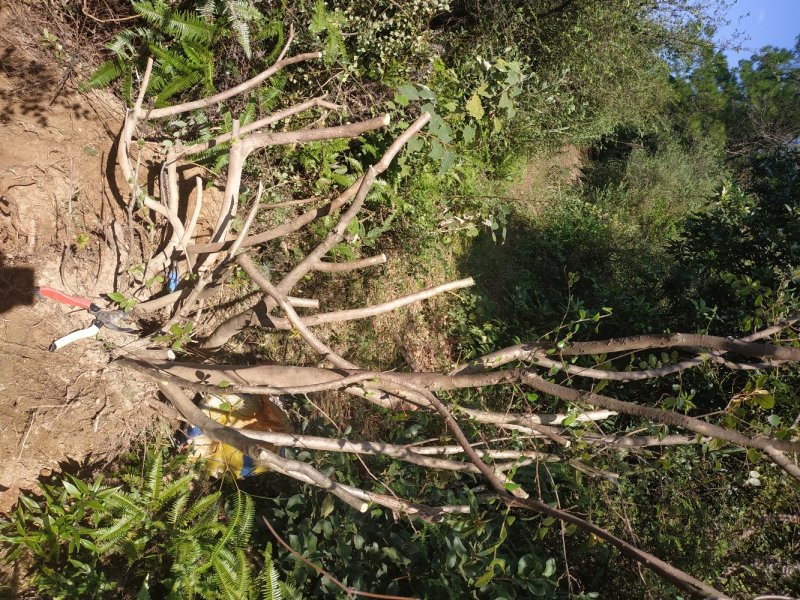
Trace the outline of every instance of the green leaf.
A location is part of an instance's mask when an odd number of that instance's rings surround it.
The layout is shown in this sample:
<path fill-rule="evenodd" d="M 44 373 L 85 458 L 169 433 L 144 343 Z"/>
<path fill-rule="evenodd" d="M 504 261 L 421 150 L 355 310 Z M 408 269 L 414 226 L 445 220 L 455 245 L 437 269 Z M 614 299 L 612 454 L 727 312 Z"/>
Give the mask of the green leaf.
<path fill-rule="evenodd" d="M 222 380 L 218 382 L 217 387 L 224 388 L 228 387 L 233 384 L 230 382 L 226 380 Z"/>
<path fill-rule="evenodd" d="M 406 145 L 407 152 L 412 153 L 416 152 L 422 149 L 424 145 L 424 143 L 421 139 L 417 137 L 413 137 Z"/>
<path fill-rule="evenodd" d="M 74 498 L 79 498 L 81 495 L 79 491 L 76 486 L 69 482 L 63 479 L 62 483 L 67 492 Z"/>
<path fill-rule="evenodd" d="M 398 93 L 404 96 L 409 100 L 415 101 L 420 99 L 420 95 L 416 87 L 412 85 L 402 85 L 397 88 Z"/>
<path fill-rule="evenodd" d="M 770 409 L 774 408 L 775 404 L 775 399 L 773 394 L 766 393 L 764 394 L 760 394 L 756 397 L 759 405 L 762 409 Z"/>
<path fill-rule="evenodd" d="M 469 115 L 478 121 L 482 119 L 485 115 L 485 111 L 482 105 L 481 99 L 476 92 L 468 101 L 466 105 L 466 109 Z"/>
<path fill-rule="evenodd" d="M 334 501 L 332 495 L 329 494 L 324 497 L 320 511 L 320 516 L 324 519 L 332 513 L 334 509 Z"/>
<path fill-rule="evenodd" d="M 493 578 L 495 574 L 494 570 L 495 569 L 491 568 L 475 581 L 475 587 L 480 588 L 488 584 Z"/>
<path fill-rule="evenodd" d="M 436 100 L 437 96 L 431 89 L 424 85 L 419 88 L 419 98 L 427 100 Z"/>
<path fill-rule="evenodd" d="M 445 152 L 445 148 L 441 143 L 434 139 L 431 143 L 431 148 L 429 153 L 429 157 L 433 160 L 437 161 L 442 160 Z"/>
<path fill-rule="evenodd" d="M 462 130 L 462 138 L 465 144 L 470 144 L 474 139 L 477 131 L 476 127 L 471 124 L 466 124 Z"/>
<path fill-rule="evenodd" d="M 108 298 L 114 302 L 121 304 L 127 302 L 127 298 L 122 294 L 118 292 L 111 292 L 107 294 Z"/>
<path fill-rule="evenodd" d="M 454 166 L 455 162 L 455 154 L 449 151 L 445 151 L 440 164 L 439 175 L 442 175 L 448 171 Z"/>
<path fill-rule="evenodd" d="M 494 117 L 493 120 L 493 133 L 497 134 L 498 133 L 503 130 L 503 120 L 498 117 Z"/>

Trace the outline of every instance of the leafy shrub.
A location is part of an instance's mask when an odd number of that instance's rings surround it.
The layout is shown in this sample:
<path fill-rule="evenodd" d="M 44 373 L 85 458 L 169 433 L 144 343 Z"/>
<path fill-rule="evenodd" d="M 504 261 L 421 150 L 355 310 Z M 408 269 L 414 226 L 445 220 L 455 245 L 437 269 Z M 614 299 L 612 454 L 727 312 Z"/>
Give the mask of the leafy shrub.
<path fill-rule="evenodd" d="M 104 598 L 113 590 L 126 590 L 142 598 L 158 597 L 181 598 L 194 596 L 237 599 L 258 597 L 259 589 L 280 589 L 267 550 L 265 568 L 260 576 L 253 577 L 254 558 L 249 543 L 255 513 L 252 498 L 237 491 L 224 496 L 220 491 L 210 492 L 200 482 L 198 470 L 187 465 L 182 454 L 165 462 L 162 451 L 156 450 L 144 465 L 143 476 L 133 470 L 123 472 L 121 485 L 110 487 L 97 478 L 90 485 L 71 475 L 41 486 L 42 496 L 38 499 L 23 495 L 9 521 L 0 522 L 0 544 L 7 560 L 16 560 L 27 553 L 37 562 L 31 584 L 38 592 L 57 597 Z M 284 585 L 282 590 L 292 595 L 292 588 Z"/>
<path fill-rule="evenodd" d="M 748 178 L 743 185 L 731 183 L 723 187 L 716 200 L 707 211 L 696 213 L 688 218 L 681 236 L 670 248 L 677 262 L 669 285 L 680 292 L 675 301 L 676 318 L 697 319 L 691 306 L 703 305 L 716 314 L 711 330 L 731 332 L 733 328 L 748 332 L 773 322 L 796 309 L 798 302 L 796 284 L 800 271 L 800 229 L 797 216 L 800 193 L 800 161 L 796 148 L 757 156 L 751 160 Z"/>

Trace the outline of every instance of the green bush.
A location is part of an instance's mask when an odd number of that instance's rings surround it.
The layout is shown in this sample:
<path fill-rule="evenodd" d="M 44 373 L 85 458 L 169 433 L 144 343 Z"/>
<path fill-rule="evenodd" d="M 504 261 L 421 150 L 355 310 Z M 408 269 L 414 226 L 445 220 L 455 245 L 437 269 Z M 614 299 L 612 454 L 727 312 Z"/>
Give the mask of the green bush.
<path fill-rule="evenodd" d="M 113 590 L 125 592 L 138 598 L 182 598 L 191 597 L 240 599 L 277 596 L 265 593 L 280 590 L 290 598 L 294 589 L 277 581 L 268 547 L 264 555 L 264 565 L 260 575 L 253 575 L 257 562 L 250 540 L 255 512 L 252 498 L 238 491 L 231 493 L 211 492 L 200 478 L 201 470 L 186 463 L 184 454 L 165 461 L 163 450 L 153 450 L 140 473 L 133 464 L 122 472 L 120 485 L 108 486 L 98 477 L 90 485 L 71 475 L 40 485 L 41 498 L 21 495 L 19 504 L 9 520 L 0 522 L 0 545 L 7 560 L 12 561 L 28 556 L 35 566 L 30 583 L 37 592 L 56 598 L 106 598 Z"/>

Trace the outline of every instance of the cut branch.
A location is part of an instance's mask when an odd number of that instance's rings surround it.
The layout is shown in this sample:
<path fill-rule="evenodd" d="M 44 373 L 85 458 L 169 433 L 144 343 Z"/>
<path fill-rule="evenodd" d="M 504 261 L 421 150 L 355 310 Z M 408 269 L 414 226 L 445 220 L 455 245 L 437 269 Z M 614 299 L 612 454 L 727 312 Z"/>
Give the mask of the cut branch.
<path fill-rule="evenodd" d="M 347 262 L 338 263 L 328 262 L 320 260 L 314 266 L 314 270 L 322 272 L 344 272 L 361 269 L 367 267 L 386 263 L 387 259 L 386 255 L 382 253 L 380 255 Z"/>
<path fill-rule="evenodd" d="M 337 323 L 366 318 L 393 311 L 397 309 L 432 297 L 439 294 L 473 286 L 475 281 L 471 278 L 464 279 L 444 284 L 384 303 L 366 307 L 306 316 L 301 318 L 304 325 L 310 327 L 328 323 Z M 288 330 L 292 329 L 292 324 L 286 319 L 271 317 L 270 324 L 277 329 Z"/>

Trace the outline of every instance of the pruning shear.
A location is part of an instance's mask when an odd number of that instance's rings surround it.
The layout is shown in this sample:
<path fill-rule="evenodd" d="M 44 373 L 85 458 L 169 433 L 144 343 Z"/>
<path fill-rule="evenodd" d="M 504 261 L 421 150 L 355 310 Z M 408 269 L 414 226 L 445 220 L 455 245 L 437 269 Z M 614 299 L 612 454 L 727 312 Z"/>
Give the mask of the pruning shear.
<path fill-rule="evenodd" d="M 123 326 L 121 323 L 128 320 L 128 315 L 122 310 L 103 310 L 89 298 L 70 295 L 54 288 L 43 286 L 36 289 L 37 294 L 41 299 L 48 298 L 69 306 L 85 309 L 93 315 L 94 319 L 91 325 L 85 328 L 74 331 L 69 334 L 54 341 L 49 347 L 49 351 L 52 352 L 76 341 L 95 336 L 103 326 L 113 330 L 126 333 L 136 333 L 137 329 Z"/>

